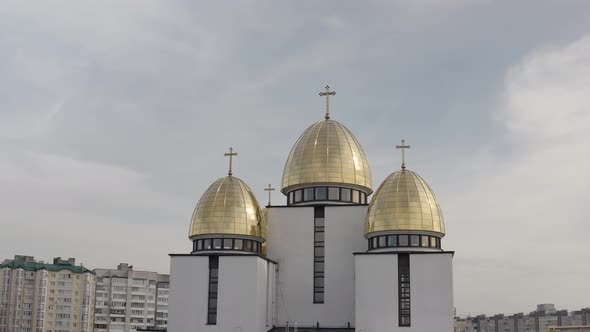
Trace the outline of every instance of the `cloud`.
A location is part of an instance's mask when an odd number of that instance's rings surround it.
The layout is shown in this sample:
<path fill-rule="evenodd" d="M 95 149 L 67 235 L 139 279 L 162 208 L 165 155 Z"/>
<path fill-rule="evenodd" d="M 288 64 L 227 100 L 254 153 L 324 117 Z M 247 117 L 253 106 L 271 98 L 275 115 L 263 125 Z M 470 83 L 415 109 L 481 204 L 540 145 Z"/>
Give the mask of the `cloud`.
<path fill-rule="evenodd" d="M 590 192 L 590 178 L 586 175 L 590 166 L 590 156 L 587 152 L 590 140 L 590 34 L 566 46 L 539 49 L 508 70 L 499 109 L 496 114 L 499 133 L 493 145 L 484 150 L 466 166 L 465 178 L 458 187 L 466 188 L 465 194 L 453 196 L 448 207 L 449 233 L 454 242 L 459 236 L 466 239 L 457 250 L 457 269 L 456 288 L 463 290 L 456 297 L 457 311 L 476 313 L 490 307 L 503 308 L 504 312 L 532 311 L 517 302 L 504 301 L 516 295 L 541 302 L 555 302 L 564 306 L 582 307 L 587 305 L 585 295 L 590 292 L 588 284 L 581 282 L 575 287 L 559 286 L 582 280 L 590 273 L 590 267 L 579 260 L 590 250 L 586 234 L 590 233 L 590 225 L 586 221 L 590 210 L 587 199 Z M 475 298 L 485 299 L 486 304 L 475 302 Z M 456 219 L 460 224 L 451 224 Z"/>
<path fill-rule="evenodd" d="M 112 264 L 112 252 L 118 252 L 116 259 L 135 262 L 141 266 L 155 268 L 165 273 L 168 269 L 164 259 L 158 259 L 154 265 L 153 255 L 163 256 L 168 252 L 184 249 L 186 234 L 178 232 L 178 225 L 184 225 L 190 214 L 190 207 L 194 204 L 171 194 L 151 189 L 149 176 L 119 167 L 76 160 L 65 157 L 12 149 L 2 148 L 3 158 L 0 162 L 0 187 L 11 189 L 0 191 L 3 226 L 10 230 L 11 237 L 4 236 L 0 244 L 0 251 L 6 253 L 37 255 L 49 260 L 52 256 L 76 256 L 87 263 L 108 266 Z"/>

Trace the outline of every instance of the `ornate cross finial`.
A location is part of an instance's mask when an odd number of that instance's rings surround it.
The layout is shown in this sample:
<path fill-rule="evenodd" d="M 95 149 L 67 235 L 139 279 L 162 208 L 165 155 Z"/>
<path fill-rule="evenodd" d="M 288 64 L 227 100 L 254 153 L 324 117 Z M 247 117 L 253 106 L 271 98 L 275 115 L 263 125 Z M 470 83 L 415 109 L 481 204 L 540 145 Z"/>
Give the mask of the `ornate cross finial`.
<path fill-rule="evenodd" d="M 268 191 L 268 206 L 271 206 L 271 192 L 276 190 L 270 185 L 272 184 L 268 184 L 268 187 L 263 190 Z"/>
<path fill-rule="evenodd" d="M 405 170 L 406 166 L 405 165 L 405 149 L 409 149 L 412 147 L 409 145 L 405 145 L 405 141 L 403 138 L 401 141 L 402 144 L 400 145 L 396 145 L 396 149 L 401 149 L 402 151 L 402 170 Z"/>
<path fill-rule="evenodd" d="M 329 97 L 335 95 L 336 95 L 336 93 L 335 91 L 331 91 L 329 90 L 330 88 L 327 84 L 325 88 L 326 90 L 326 92 L 320 92 L 319 95 L 322 96 L 326 96 L 326 113 L 325 118 L 326 120 L 330 119 L 329 106 Z"/>
<path fill-rule="evenodd" d="M 224 156 L 229 156 L 229 168 L 228 175 L 231 176 L 232 176 L 232 161 L 233 157 L 238 155 L 238 153 L 237 152 L 233 152 L 233 147 L 230 147 L 228 153 L 224 153 Z"/>

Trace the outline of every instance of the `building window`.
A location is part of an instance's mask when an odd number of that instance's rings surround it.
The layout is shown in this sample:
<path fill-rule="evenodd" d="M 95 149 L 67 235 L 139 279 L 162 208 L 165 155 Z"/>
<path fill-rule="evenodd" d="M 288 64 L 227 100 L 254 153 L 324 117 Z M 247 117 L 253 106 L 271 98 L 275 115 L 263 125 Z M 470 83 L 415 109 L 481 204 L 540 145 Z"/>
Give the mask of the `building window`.
<path fill-rule="evenodd" d="M 209 277 L 208 300 L 207 325 L 216 325 L 217 321 L 217 314 L 218 292 L 219 256 L 209 256 Z"/>
<path fill-rule="evenodd" d="M 314 199 L 314 188 L 305 188 L 304 191 L 304 201 L 313 201 Z"/>
<path fill-rule="evenodd" d="M 294 192 L 294 203 L 297 203 L 302 201 L 302 191 L 300 190 L 298 190 Z"/>
<path fill-rule="evenodd" d="M 396 247 L 397 245 L 397 236 L 393 235 L 389 235 L 388 237 L 387 235 L 387 246 L 390 247 Z"/>
<path fill-rule="evenodd" d="M 319 201 L 323 201 L 327 200 L 327 188 L 325 187 L 319 187 L 315 188 L 315 200 Z"/>
<path fill-rule="evenodd" d="M 242 239 L 235 239 L 234 242 L 234 249 L 237 250 L 242 250 Z"/>
<path fill-rule="evenodd" d="M 350 202 L 351 200 L 351 189 L 346 188 L 342 188 L 341 191 L 341 200 L 344 201 Z"/>
<path fill-rule="evenodd" d="M 423 235 L 421 237 L 421 246 L 424 247 L 428 247 L 429 245 L 429 236 Z"/>
<path fill-rule="evenodd" d="M 232 249 L 233 247 L 232 243 L 232 239 L 226 239 L 228 238 L 224 239 L 223 240 L 223 249 Z"/>
<path fill-rule="evenodd" d="M 289 192 L 288 195 L 288 202 L 289 206 L 291 204 L 293 204 L 293 192 Z"/>
<path fill-rule="evenodd" d="M 399 246 L 406 247 L 404 246 L 408 246 L 409 242 L 409 240 L 408 235 L 400 235 L 399 238 Z"/>
<path fill-rule="evenodd" d="M 360 203 L 360 192 L 356 190 L 352 190 L 352 202 L 355 203 Z"/>
<path fill-rule="evenodd" d="M 410 238 L 410 245 L 414 247 L 416 247 L 420 245 L 420 236 L 418 235 L 411 235 Z"/>
<path fill-rule="evenodd" d="M 399 327 L 407 327 L 411 326 L 411 304 L 410 281 L 410 259 L 409 254 L 398 254 L 398 294 L 399 298 L 398 309 Z"/>
<path fill-rule="evenodd" d="M 324 303 L 324 279 L 325 271 L 324 267 L 325 261 L 325 208 L 322 206 L 317 206 L 314 210 L 314 260 L 313 299 L 313 303 Z"/>
<path fill-rule="evenodd" d="M 340 200 L 340 188 L 333 187 L 329 187 L 331 188 L 328 188 L 328 199 L 331 200 L 336 201 Z"/>

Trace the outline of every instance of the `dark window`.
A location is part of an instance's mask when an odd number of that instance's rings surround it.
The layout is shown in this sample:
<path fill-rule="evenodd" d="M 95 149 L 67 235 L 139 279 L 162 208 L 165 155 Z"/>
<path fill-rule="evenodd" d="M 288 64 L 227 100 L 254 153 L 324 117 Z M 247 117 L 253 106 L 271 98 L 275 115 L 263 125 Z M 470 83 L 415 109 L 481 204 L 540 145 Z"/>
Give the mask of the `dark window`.
<path fill-rule="evenodd" d="M 213 242 L 213 248 L 216 249 L 221 249 L 222 247 L 222 239 L 214 239 Z"/>
<path fill-rule="evenodd" d="M 332 187 L 331 186 L 328 190 L 328 195 L 329 193 L 328 199 L 331 200 L 340 200 L 340 188 Z"/>
<path fill-rule="evenodd" d="M 398 290 L 399 302 L 398 309 L 399 321 L 399 326 L 411 326 L 411 310 L 410 277 L 410 259 L 409 254 L 398 254 Z"/>
<path fill-rule="evenodd" d="M 408 235 L 399 235 L 399 246 L 404 247 L 408 246 L 409 244 L 409 242 Z"/>
<path fill-rule="evenodd" d="M 242 250 L 242 241 L 244 240 L 240 239 L 235 239 L 234 242 L 234 249 L 238 250 Z"/>
<path fill-rule="evenodd" d="M 209 283 L 208 302 L 207 325 L 216 325 L 217 321 L 217 308 L 218 292 L 218 288 L 219 256 L 209 256 Z"/>
<path fill-rule="evenodd" d="M 341 200 L 344 201 L 350 202 L 351 200 L 351 189 L 346 188 L 342 188 L 341 191 Z"/>
<path fill-rule="evenodd" d="M 319 187 L 315 188 L 315 200 L 321 201 L 323 200 L 327 200 L 327 188 L 325 187 Z"/>
<path fill-rule="evenodd" d="M 314 292 L 313 303 L 324 303 L 324 276 L 325 270 L 324 266 L 325 260 L 325 208 L 322 206 L 318 206 L 314 208 L 314 269 L 313 290 Z"/>
<path fill-rule="evenodd" d="M 209 239 L 205 239 L 204 241 L 204 245 L 203 249 L 206 250 L 212 249 L 211 248 L 211 240 Z"/>
<path fill-rule="evenodd" d="M 313 201 L 314 199 L 314 188 L 305 188 L 304 191 L 304 201 Z"/>
<path fill-rule="evenodd" d="M 298 190 L 294 192 L 294 201 L 295 203 L 303 201 L 302 200 L 302 190 Z"/>
<path fill-rule="evenodd" d="M 223 239 L 223 249 L 232 249 L 233 245 L 232 244 L 232 239 Z"/>
<path fill-rule="evenodd" d="M 411 235 L 410 242 L 411 240 L 411 246 L 419 246 L 420 244 L 420 236 L 418 235 Z"/>
<path fill-rule="evenodd" d="M 387 246 L 390 247 L 396 247 L 397 245 L 397 236 L 393 235 L 389 235 L 388 237 L 387 235 Z"/>
<path fill-rule="evenodd" d="M 248 251 L 252 251 L 252 241 L 248 240 L 244 240 L 244 250 Z"/>

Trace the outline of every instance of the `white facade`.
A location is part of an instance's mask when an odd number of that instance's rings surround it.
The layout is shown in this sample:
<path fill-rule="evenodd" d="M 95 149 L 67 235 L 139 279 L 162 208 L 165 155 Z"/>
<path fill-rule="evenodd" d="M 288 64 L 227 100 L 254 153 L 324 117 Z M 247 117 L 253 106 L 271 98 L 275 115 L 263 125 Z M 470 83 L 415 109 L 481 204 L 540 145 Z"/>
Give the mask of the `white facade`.
<path fill-rule="evenodd" d="M 356 281 L 355 285 L 356 315 L 356 331 L 361 332 L 412 331 L 420 332 L 425 331 L 453 331 L 454 327 L 453 316 L 452 259 L 453 254 L 449 252 L 427 252 L 410 253 L 410 284 L 411 326 L 400 327 L 398 319 L 398 253 L 390 252 L 388 253 L 370 253 L 356 254 L 355 259 Z"/>
<path fill-rule="evenodd" d="M 272 329 L 275 306 L 275 288 L 274 284 L 276 267 L 275 263 L 255 255 L 245 255 L 219 254 L 218 275 L 217 316 L 215 325 L 207 325 L 209 290 L 209 255 L 172 255 L 171 260 L 170 301 L 170 319 L 168 330 L 172 332 L 197 331 L 226 332 L 256 332 L 267 331 Z"/>
<path fill-rule="evenodd" d="M 115 269 L 95 269 L 96 279 L 96 297 L 94 323 L 94 331 L 101 332 L 129 331 L 133 329 L 151 327 L 166 328 L 168 311 L 168 290 L 169 276 L 152 272 L 133 270 L 133 267 L 122 263 Z"/>
<path fill-rule="evenodd" d="M 367 241 L 364 237 L 363 221 L 368 207 L 363 205 L 349 206 L 325 206 L 325 303 L 313 303 L 314 206 L 269 207 L 267 211 L 269 230 L 267 242 L 267 256 L 279 263 L 279 275 L 278 326 L 285 326 L 287 322 L 301 326 L 316 326 L 317 322 L 322 327 L 347 327 L 349 322 L 354 327 L 354 252 L 366 251 Z"/>

